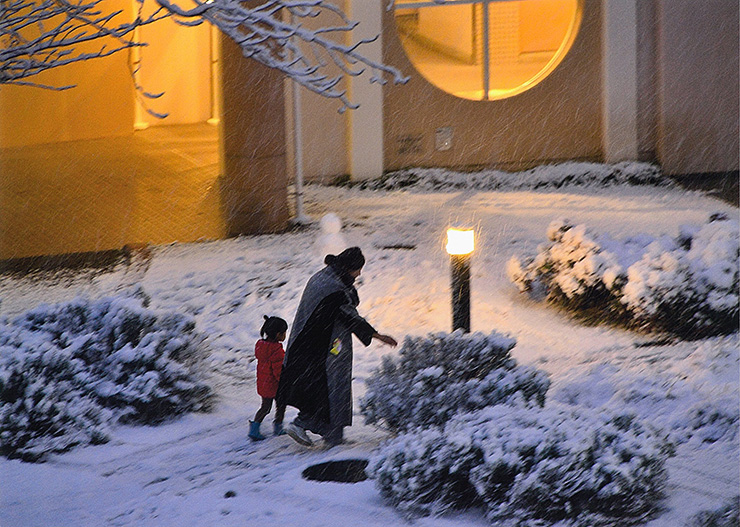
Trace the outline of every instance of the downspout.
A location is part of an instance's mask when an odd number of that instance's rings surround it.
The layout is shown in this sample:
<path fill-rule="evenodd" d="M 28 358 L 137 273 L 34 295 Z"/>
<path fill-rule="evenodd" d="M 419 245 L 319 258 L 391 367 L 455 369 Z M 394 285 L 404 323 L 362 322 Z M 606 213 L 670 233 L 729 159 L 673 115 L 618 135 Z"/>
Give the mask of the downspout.
<path fill-rule="evenodd" d="M 291 220 L 291 224 L 296 225 L 308 225 L 312 220 L 304 213 L 304 185 L 302 135 L 302 123 L 301 100 L 300 85 L 291 79 L 292 90 L 293 116 L 293 132 L 294 152 L 295 174 L 295 217 Z M 294 24 L 294 17 L 291 13 L 291 24 Z"/>

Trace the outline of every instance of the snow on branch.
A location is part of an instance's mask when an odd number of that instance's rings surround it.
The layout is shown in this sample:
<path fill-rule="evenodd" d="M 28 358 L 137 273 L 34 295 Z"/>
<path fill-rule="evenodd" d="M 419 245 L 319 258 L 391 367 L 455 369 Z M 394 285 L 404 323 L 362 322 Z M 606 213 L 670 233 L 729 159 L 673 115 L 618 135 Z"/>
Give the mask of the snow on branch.
<path fill-rule="evenodd" d="M 372 40 L 364 40 L 349 44 L 343 43 L 358 23 L 349 19 L 337 6 L 322 0 L 268 0 L 257 5 L 231 0 L 208 0 L 204 3 L 196 0 L 195 7 L 185 8 L 168 0 L 156 1 L 174 14 L 186 18 L 197 17 L 211 23 L 240 46 L 244 55 L 281 72 L 308 89 L 327 97 L 340 99 L 345 107 L 354 108 L 340 84 L 344 75 L 358 76 L 368 69 L 372 72 L 371 82 L 385 83 L 384 74 L 390 75 L 396 83 L 405 82 L 405 78 L 397 69 L 372 60 L 363 55 L 357 48 Z M 311 29 L 302 22 L 320 16 L 329 23 L 317 29 Z"/>
<path fill-rule="evenodd" d="M 145 11 L 144 4 L 153 0 L 137 0 L 138 8 L 132 21 L 120 11 L 105 12 L 105 0 L 0 0 L 0 84 L 32 85 L 55 89 L 66 89 L 73 86 L 46 86 L 34 81 L 35 76 L 46 70 L 70 64 L 107 56 L 122 50 L 147 45 L 136 38 L 135 29 L 169 17 L 181 25 L 190 26 L 207 22 L 216 27 L 240 46 L 244 55 L 280 72 L 310 90 L 326 97 L 339 99 L 343 105 L 342 109 L 357 107 L 348 98 L 341 81 L 347 76 L 358 76 L 368 69 L 371 81 L 384 84 L 388 76 L 397 84 L 408 80 L 397 69 L 366 57 L 361 51 L 362 46 L 375 39 L 347 43 L 358 23 L 350 20 L 340 8 L 323 0 L 266 0 L 262 2 L 247 2 L 236 0 L 187 0 L 187 5 L 171 0 L 154 0 L 154 5 Z M 321 28 L 309 28 L 305 22 L 321 16 Z M 98 45 L 91 51 L 81 51 L 78 46 L 92 42 Z"/>

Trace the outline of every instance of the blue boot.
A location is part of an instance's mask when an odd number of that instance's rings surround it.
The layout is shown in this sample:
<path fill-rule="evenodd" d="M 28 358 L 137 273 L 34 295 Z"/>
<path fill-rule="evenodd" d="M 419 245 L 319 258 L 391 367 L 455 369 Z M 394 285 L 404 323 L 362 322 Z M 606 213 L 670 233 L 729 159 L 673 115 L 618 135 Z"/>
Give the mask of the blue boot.
<path fill-rule="evenodd" d="M 279 436 L 286 435 L 287 433 L 284 429 L 283 423 L 279 423 L 275 422 L 274 424 L 273 422 L 273 432 L 275 436 Z"/>
<path fill-rule="evenodd" d="M 248 435 L 253 441 L 257 441 L 266 439 L 266 437 L 260 433 L 260 427 L 261 423 L 253 421 L 250 421 L 250 427 Z"/>

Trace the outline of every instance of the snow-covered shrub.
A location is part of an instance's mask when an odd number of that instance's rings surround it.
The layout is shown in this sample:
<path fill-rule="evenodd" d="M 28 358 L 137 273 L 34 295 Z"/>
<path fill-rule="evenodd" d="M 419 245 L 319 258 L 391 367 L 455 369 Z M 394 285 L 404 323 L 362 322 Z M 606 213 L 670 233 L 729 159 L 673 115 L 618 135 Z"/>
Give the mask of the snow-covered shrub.
<path fill-rule="evenodd" d="M 642 419 L 650 420 L 652 425 L 663 430 L 671 442 L 677 445 L 689 442 L 694 443 L 734 442 L 737 447 L 740 418 L 738 387 L 736 376 L 738 365 L 736 360 L 726 371 L 726 375 L 736 377 L 726 383 L 714 376 L 710 381 L 707 370 L 699 374 L 694 371 L 683 369 L 669 372 L 631 373 L 615 366 L 600 365 L 589 371 L 577 371 L 569 381 L 561 379 L 557 390 L 549 394 L 548 401 L 596 411 L 612 411 L 618 409 L 632 413 Z M 737 358 L 737 348 L 733 352 Z"/>
<path fill-rule="evenodd" d="M 498 405 L 452 419 L 444 429 L 414 430 L 390 440 L 380 448 L 369 464 L 369 471 L 383 497 L 401 510 L 411 513 L 434 513 L 451 508 L 464 508 L 482 504 L 495 525 L 536 526 L 562 521 L 562 525 L 587 526 L 625 526 L 642 521 L 656 510 L 667 478 L 665 464 L 671 448 L 660 435 L 628 415 L 581 412 L 560 408 L 520 408 Z"/>
<path fill-rule="evenodd" d="M 472 507 L 483 506 L 484 502 L 470 481 L 470 472 L 483 462 L 483 450 L 468 439 L 456 441 L 445 434 L 441 428 L 416 429 L 385 443 L 373 456 L 366 471 L 375 481 L 376 486 L 385 500 L 408 516 L 435 514 L 440 514 L 449 509 L 464 509 Z"/>
<path fill-rule="evenodd" d="M 738 329 L 738 298 L 740 247 L 738 222 L 721 216 L 698 228 L 685 227 L 673 249 L 668 251 L 652 243 L 642 258 L 627 270 L 628 278 L 621 300 L 638 321 L 649 324 L 655 324 L 662 328 L 672 328 L 679 334 L 712 335 L 732 332 Z"/>
<path fill-rule="evenodd" d="M 363 180 L 352 185 L 360 188 L 376 190 L 388 190 L 411 189 L 419 191 L 457 191 L 465 189 L 484 191 L 514 191 L 561 188 L 565 186 L 586 187 L 606 187 L 620 185 L 644 185 L 667 186 L 672 184 L 670 180 L 664 177 L 656 165 L 639 162 L 624 162 L 613 164 L 604 164 L 580 162 L 568 162 L 555 165 L 544 165 L 520 172 L 507 172 L 499 170 L 484 170 L 477 172 L 459 172 L 444 168 L 409 168 L 387 173 L 376 179 Z"/>
<path fill-rule="evenodd" d="M 367 379 L 367 391 L 361 402 L 361 409 L 367 423 L 384 425 L 394 431 L 402 431 L 410 428 L 442 425 L 456 414 L 468 412 L 495 404 L 543 404 L 550 381 L 544 372 L 528 366 L 518 366 L 510 354 L 516 340 L 494 333 L 487 335 L 481 333 L 467 334 L 457 331 L 450 334 L 440 333 L 422 337 L 407 337 L 397 357 L 384 356 L 381 366 Z"/>
<path fill-rule="evenodd" d="M 731 441 L 737 438 L 738 432 L 738 424 L 740 420 L 740 409 L 737 405 L 737 399 L 725 398 L 719 400 L 700 403 L 688 408 L 687 415 L 689 422 L 688 430 L 691 435 L 699 437 L 704 442 L 713 442 L 723 440 Z"/>
<path fill-rule="evenodd" d="M 740 527 L 740 495 L 731 498 L 726 503 L 716 510 L 703 511 L 692 517 L 690 521 L 686 523 L 686 527 Z"/>
<path fill-rule="evenodd" d="M 640 240 L 629 240 L 622 249 L 619 243 L 607 236 L 596 233 L 588 229 L 583 225 L 574 226 L 563 219 L 551 222 L 547 230 L 547 236 L 551 244 L 539 247 L 539 253 L 533 258 L 523 261 L 513 256 L 509 261 L 507 267 L 508 274 L 521 291 L 537 290 L 546 292 L 551 300 L 556 300 L 570 307 L 585 309 L 609 304 L 612 291 L 621 288 L 624 283 L 624 265 L 629 262 L 624 260 L 635 252 L 635 246 L 639 252 Z"/>
<path fill-rule="evenodd" d="M 616 409 L 632 413 L 664 431 L 674 445 L 691 444 L 691 448 L 703 448 L 702 443 L 724 442 L 727 448 L 737 450 L 740 439 L 740 386 L 737 375 L 740 370 L 740 342 L 737 334 L 671 345 L 634 349 L 640 355 L 632 361 L 607 364 L 606 356 L 613 356 L 610 350 L 600 357 L 592 356 L 594 364 L 586 369 L 577 368 L 560 377 L 557 387 L 548 393 L 548 403 L 554 402 L 597 411 L 612 411 Z M 644 369 L 645 361 L 662 364 L 660 371 Z"/>
<path fill-rule="evenodd" d="M 82 299 L 51 306 L 43 305 L 10 322 L 0 323 L 0 453 L 5 456 L 37 459 L 50 452 L 61 452 L 80 444 L 105 442 L 109 426 L 118 422 L 155 423 L 176 414 L 203 408 L 210 395 L 210 388 L 197 378 L 198 339 L 192 319 L 175 313 L 159 313 L 145 308 L 140 299 L 128 297 L 112 297 L 93 301 Z"/>
<path fill-rule="evenodd" d="M 512 257 L 507 264 L 508 275 L 522 292 L 529 292 L 571 309 L 650 330 L 668 331 L 678 335 L 698 337 L 731 333 L 738 328 L 738 292 L 739 278 L 737 262 L 740 257 L 739 223 L 721 215 L 716 215 L 704 226 L 683 226 L 678 237 L 674 239 L 664 236 L 657 239 L 643 234 L 619 241 L 593 231 L 582 225 L 575 226 L 563 220 L 551 222 L 547 234 L 550 242 L 540 247 L 536 256 L 527 258 Z"/>

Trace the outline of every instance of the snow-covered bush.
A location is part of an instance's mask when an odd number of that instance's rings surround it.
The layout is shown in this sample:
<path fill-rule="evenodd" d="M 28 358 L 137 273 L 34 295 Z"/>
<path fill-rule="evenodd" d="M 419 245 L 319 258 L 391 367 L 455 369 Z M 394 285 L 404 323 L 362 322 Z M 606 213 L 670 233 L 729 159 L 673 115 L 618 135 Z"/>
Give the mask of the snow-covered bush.
<path fill-rule="evenodd" d="M 571 309 L 650 330 L 668 331 L 681 336 L 698 337 L 731 333 L 738 328 L 738 286 L 740 282 L 737 263 L 740 256 L 739 223 L 720 214 L 714 216 L 704 226 L 683 226 L 676 240 L 665 236 L 656 239 L 644 234 L 619 241 L 593 231 L 582 225 L 575 226 L 560 220 L 551 223 L 547 233 L 550 243 L 543 245 L 534 257 L 522 259 L 513 256 L 506 265 L 509 276 L 522 292 L 530 292 Z"/>
<path fill-rule="evenodd" d="M 608 305 L 613 291 L 621 288 L 624 283 L 623 269 L 630 263 L 630 258 L 642 251 L 642 239 L 628 240 L 622 244 L 605 235 L 600 235 L 582 225 L 574 226 L 563 220 L 552 221 L 547 230 L 547 236 L 551 243 L 540 247 L 537 255 L 524 262 L 515 257 L 510 258 L 507 267 L 508 274 L 521 291 L 535 291 L 547 293 L 550 299 L 559 301 L 569 307 L 584 309 Z"/>
<path fill-rule="evenodd" d="M 561 408 L 517 408 L 506 405 L 498 405 L 455 418 L 443 429 L 414 430 L 390 440 L 378 450 L 369 465 L 369 471 L 384 498 L 404 512 L 425 514 L 483 505 L 490 519 L 497 525 L 536 526 L 562 521 L 561 525 L 588 526 L 624 526 L 642 521 L 657 509 L 667 477 L 665 463 L 670 453 L 670 446 L 660 435 L 628 415 L 582 412 Z"/>
<path fill-rule="evenodd" d="M 689 423 L 688 433 L 706 442 L 713 442 L 723 440 L 731 441 L 736 439 L 738 434 L 738 424 L 740 420 L 740 410 L 737 405 L 737 400 L 728 397 L 694 405 L 686 411 Z"/>
<path fill-rule="evenodd" d="M 435 428 L 417 429 L 398 436 L 382 445 L 374 454 L 366 470 L 385 500 L 409 517 L 416 515 L 440 514 L 450 509 L 463 509 L 485 505 L 471 481 L 470 474 L 473 469 L 483 463 L 483 450 L 468 437 L 458 440 L 448 437 L 441 428 Z"/>
<path fill-rule="evenodd" d="M 461 172 L 443 168 L 409 168 L 387 173 L 376 179 L 363 180 L 352 184 L 360 188 L 376 190 L 391 190 L 410 189 L 418 191 L 457 191 L 467 189 L 483 191 L 514 191 L 561 188 L 565 186 L 586 187 L 606 187 L 620 185 L 641 185 L 668 186 L 672 184 L 670 180 L 662 175 L 658 166 L 647 163 L 637 162 L 622 162 L 614 164 L 604 164 L 580 162 L 568 162 L 555 165 L 544 165 L 520 172 L 507 172 L 499 170 L 484 170 L 476 172 Z"/>
<path fill-rule="evenodd" d="M 740 249 L 739 222 L 720 215 L 701 227 L 684 227 L 672 250 L 667 251 L 652 243 L 642 258 L 627 270 L 628 279 L 623 291 L 622 302 L 638 321 L 666 328 L 674 327 L 679 334 L 692 334 L 707 335 L 727 333 L 737 330 L 739 302 L 738 296 Z"/>
<path fill-rule="evenodd" d="M 690 521 L 686 523 L 686 527 L 740 527 L 740 495 L 731 498 L 726 503 L 716 510 L 707 511 L 703 511 L 692 517 Z"/>
<path fill-rule="evenodd" d="M 648 355 L 648 360 L 661 361 L 666 371 L 645 373 L 637 364 L 633 366 L 598 364 L 586 370 L 577 369 L 561 378 L 556 390 L 548 392 L 548 402 L 554 402 L 597 412 L 618 410 L 632 413 L 641 419 L 649 420 L 652 425 L 663 430 L 675 445 L 691 443 L 693 448 L 700 448 L 701 443 L 724 442 L 730 448 L 738 449 L 740 426 L 739 390 L 737 376 L 740 366 L 737 337 L 729 336 L 703 340 L 699 346 L 688 343 L 670 348 L 670 358 L 662 357 L 658 354 Z"/>
<path fill-rule="evenodd" d="M 175 313 L 158 313 L 143 306 L 141 298 L 111 297 L 93 301 L 82 299 L 55 305 L 43 305 L 12 321 L 0 324 L 0 452 L 3 456 L 35 460 L 50 452 L 62 452 L 76 445 L 107 441 L 110 425 L 121 422 L 134 423 L 155 423 L 180 413 L 201 409 L 207 402 L 212 390 L 197 376 L 198 348 L 199 339 L 192 319 Z"/>
<path fill-rule="evenodd" d="M 487 335 L 481 333 L 467 334 L 457 331 L 450 334 L 444 333 L 433 334 L 426 337 L 407 337 L 397 357 L 384 356 L 381 366 L 367 379 L 367 391 L 361 402 L 361 409 L 367 423 L 384 425 L 394 432 L 412 428 L 444 425 L 454 415 L 497 404 L 543 404 L 550 381 L 544 372 L 528 366 L 518 366 L 510 354 L 516 340 L 494 333 Z"/>

